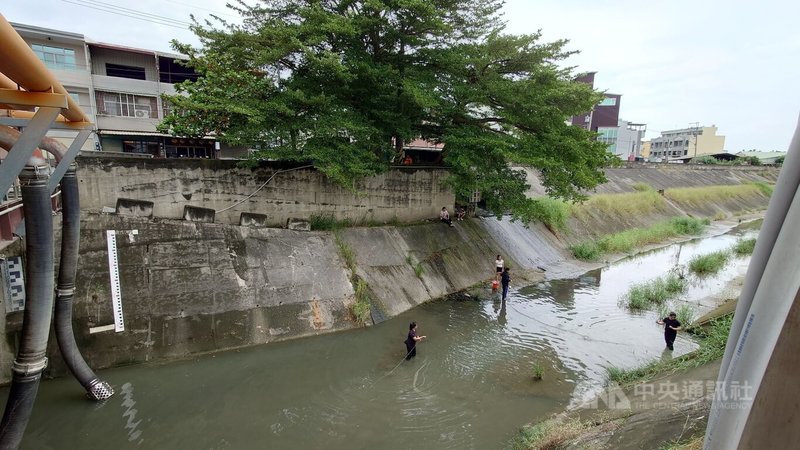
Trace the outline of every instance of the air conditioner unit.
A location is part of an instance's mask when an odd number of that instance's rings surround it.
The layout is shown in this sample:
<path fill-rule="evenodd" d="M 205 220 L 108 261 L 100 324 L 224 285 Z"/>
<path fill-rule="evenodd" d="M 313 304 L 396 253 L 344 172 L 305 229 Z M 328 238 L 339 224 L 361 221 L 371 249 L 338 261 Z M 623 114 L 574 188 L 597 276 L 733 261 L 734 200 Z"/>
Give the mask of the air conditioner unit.
<path fill-rule="evenodd" d="M 136 110 L 135 113 L 135 117 L 138 118 L 150 118 L 150 112 L 146 110 Z"/>

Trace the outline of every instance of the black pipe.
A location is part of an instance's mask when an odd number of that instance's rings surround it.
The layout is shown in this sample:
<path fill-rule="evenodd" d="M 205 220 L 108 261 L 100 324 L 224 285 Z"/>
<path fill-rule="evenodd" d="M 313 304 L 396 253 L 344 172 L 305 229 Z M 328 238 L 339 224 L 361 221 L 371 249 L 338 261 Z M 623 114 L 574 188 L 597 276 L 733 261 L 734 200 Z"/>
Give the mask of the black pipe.
<path fill-rule="evenodd" d="M 96 400 L 104 400 L 112 396 L 114 392 L 109 384 L 100 380 L 84 360 L 77 346 L 72 327 L 72 312 L 78 256 L 80 233 L 80 212 L 78 183 L 76 173 L 76 164 L 72 162 L 61 181 L 62 213 L 62 225 L 61 250 L 55 308 L 55 333 L 62 357 L 70 371 L 86 390 L 89 398 Z"/>
<path fill-rule="evenodd" d="M 0 428 L 0 449 L 14 449 L 19 446 L 32 411 L 42 373 L 47 364 L 46 350 L 53 308 L 54 267 L 53 246 L 52 206 L 48 187 L 49 175 L 49 166 L 42 164 L 26 166 L 19 175 L 23 201 L 23 209 L 26 220 L 26 236 L 25 240 L 27 259 L 25 266 L 26 301 L 19 350 L 12 366 L 12 384 Z"/>

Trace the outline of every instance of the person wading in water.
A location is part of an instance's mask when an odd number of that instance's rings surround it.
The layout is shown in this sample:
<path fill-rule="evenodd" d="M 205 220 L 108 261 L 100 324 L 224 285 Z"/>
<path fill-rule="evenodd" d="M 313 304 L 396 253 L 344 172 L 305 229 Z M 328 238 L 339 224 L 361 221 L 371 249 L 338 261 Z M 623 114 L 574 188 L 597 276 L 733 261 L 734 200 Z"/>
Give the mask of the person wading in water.
<path fill-rule="evenodd" d="M 664 334 L 667 347 L 670 351 L 674 350 L 673 345 L 677 335 L 677 331 L 681 330 L 681 324 L 676 318 L 676 313 L 670 312 L 669 316 L 663 319 L 658 320 L 657 323 L 660 325 L 664 325 L 665 330 L 665 334 Z"/>
<path fill-rule="evenodd" d="M 502 301 L 505 301 L 507 297 L 509 285 L 511 281 L 510 274 L 510 269 L 507 267 L 505 267 L 501 277 L 502 291 Z"/>
<path fill-rule="evenodd" d="M 417 342 L 422 340 L 426 338 L 426 336 L 418 336 L 416 330 L 417 326 L 416 322 L 410 322 L 408 336 L 405 342 L 407 350 L 406 360 L 409 360 L 416 356 L 416 346 Z"/>

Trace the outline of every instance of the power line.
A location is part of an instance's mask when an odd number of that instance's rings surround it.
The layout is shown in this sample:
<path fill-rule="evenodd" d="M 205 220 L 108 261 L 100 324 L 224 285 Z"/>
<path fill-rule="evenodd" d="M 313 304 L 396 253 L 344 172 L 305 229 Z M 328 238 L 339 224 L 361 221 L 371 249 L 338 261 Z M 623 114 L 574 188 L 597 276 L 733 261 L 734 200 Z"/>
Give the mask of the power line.
<path fill-rule="evenodd" d="M 136 10 L 96 0 L 73 0 L 87 5 L 88 7 L 90 5 L 108 9 L 108 10 L 120 12 L 125 14 L 129 14 L 167 24 L 174 24 L 182 26 L 189 26 L 190 22 L 150 13 Z"/>
<path fill-rule="evenodd" d="M 93 0 L 61 0 L 67 3 L 114 14 L 161 25 L 184 29 L 188 29 L 191 23 L 153 14 L 143 12 L 106 3 Z"/>
<path fill-rule="evenodd" d="M 239 15 L 228 13 L 223 13 L 215 10 L 204 8 L 187 3 L 176 1 L 178 0 L 165 0 L 171 3 L 191 8 L 205 11 L 210 12 L 216 15 L 232 17 L 239 18 Z"/>

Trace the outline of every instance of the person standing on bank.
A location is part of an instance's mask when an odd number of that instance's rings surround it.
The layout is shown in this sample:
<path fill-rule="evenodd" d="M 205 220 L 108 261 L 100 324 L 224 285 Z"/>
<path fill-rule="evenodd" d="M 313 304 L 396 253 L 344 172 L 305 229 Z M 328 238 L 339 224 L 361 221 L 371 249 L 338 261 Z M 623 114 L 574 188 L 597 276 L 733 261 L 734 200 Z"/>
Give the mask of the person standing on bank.
<path fill-rule="evenodd" d="M 406 360 L 409 360 L 416 356 L 416 343 L 426 338 L 426 336 L 418 336 L 416 330 L 417 326 L 416 322 L 411 322 L 409 326 L 409 330 L 407 338 L 405 342 L 407 350 Z"/>
<path fill-rule="evenodd" d="M 500 276 L 503 272 L 504 266 L 504 261 L 501 256 L 501 255 L 498 254 L 495 262 L 496 272 L 496 277 L 495 279 L 499 281 Z"/>
<path fill-rule="evenodd" d="M 673 345 L 677 335 L 677 331 L 681 330 L 681 324 L 676 318 L 676 313 L 670 312 L 669 316 L 663 319 L 656 320 L 659 325 L 664 325 L 665 331 L 665 335 L 664 333 L 667 348 L 671 351 L 674 350 Z"/>
<path fill-rule="evenodd" d="M 502 290 L 502 301 L 506 301 L 509 285 L 511 281 L 510 274 L 510 269 L 507 267 L 505 267 L 502 274 L 501 278 Z"/>

